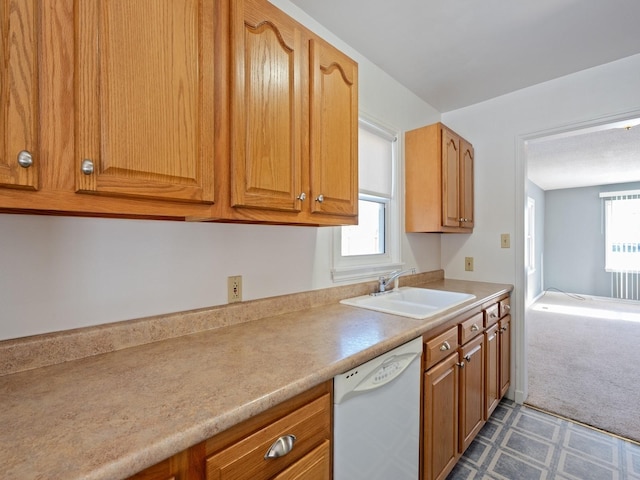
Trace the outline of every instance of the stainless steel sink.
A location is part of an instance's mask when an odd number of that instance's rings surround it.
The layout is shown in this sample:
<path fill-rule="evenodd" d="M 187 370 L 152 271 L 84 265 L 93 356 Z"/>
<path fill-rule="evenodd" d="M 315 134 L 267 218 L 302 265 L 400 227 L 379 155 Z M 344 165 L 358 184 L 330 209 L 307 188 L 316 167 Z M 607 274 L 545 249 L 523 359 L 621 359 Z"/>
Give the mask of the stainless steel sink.
<path fill-rule="evenodd" d="M 418 319 L 425 319 L 452 307 L 473 299 L 475 295 L 457 292 L 409 287 L 402 287 L 391 291 L 376 295 L 366 295 L 342 300 L 340 303 L 367 309 Z"/>

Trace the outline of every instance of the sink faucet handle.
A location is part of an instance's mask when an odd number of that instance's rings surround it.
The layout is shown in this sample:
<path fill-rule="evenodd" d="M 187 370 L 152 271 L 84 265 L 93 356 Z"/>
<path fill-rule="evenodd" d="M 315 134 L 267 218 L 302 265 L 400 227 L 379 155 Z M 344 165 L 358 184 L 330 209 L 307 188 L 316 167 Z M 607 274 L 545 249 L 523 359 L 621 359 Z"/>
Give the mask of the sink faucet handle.
<path fill-rule="evenodd" d="M 379 292 L 381 293 L 386 291 L 390 283 L 393 281 L 397 282 L 398 278 L 403 275 L 410 274 L 410 273 L 415 275 L 416 271 L 415 267 L 410 269 L 404 270 L 397 270 L 390 273 L 388 277 L 382 276 L 379 277 Z"/>

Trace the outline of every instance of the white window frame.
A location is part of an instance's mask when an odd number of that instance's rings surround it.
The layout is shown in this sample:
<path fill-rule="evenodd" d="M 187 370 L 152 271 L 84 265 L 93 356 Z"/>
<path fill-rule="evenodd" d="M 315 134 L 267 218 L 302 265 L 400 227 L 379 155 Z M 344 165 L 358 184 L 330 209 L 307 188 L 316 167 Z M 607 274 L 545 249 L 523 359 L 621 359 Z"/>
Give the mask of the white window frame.
<path fill-rule="evenodd" d="M 386 213 L 385 218 L 385 253 L 376 255 L 342 256 L 341 251 L 341 227 L 335 227 L 333 233 L 332 263 L 333 267 L 331 271 L 333 281 L 338 282 L 369 278 L 376 278 L 381 274 L 401 268 L 405 265 L 401 260 L 401 207 L 399 197 L 400 159 L 400 133 L 398 129 L 384 124 L 376 119 L 361 114 L 359 120 L 359 126 L 385 138 L 392 142 L 391 181 L 391 196 L 385 202 Z M 359 189 L 359 199 L 383 199 L 374 193 Z"/>

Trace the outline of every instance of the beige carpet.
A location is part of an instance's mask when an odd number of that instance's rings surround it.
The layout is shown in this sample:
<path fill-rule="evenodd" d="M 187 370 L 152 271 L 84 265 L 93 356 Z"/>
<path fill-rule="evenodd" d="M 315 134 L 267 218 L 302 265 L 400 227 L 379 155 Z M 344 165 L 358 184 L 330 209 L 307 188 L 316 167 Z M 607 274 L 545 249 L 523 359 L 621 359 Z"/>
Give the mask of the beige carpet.
<path fill-rule="evenodd" d="M 529 394 L 526 403 L 543 410 L 563 416 L 636 441 L 640 442 L 640 302 L 618 301 L 604 298 L 583 296 L 579 299 L 556 292 L 548 292 L 526 310 L 527 329 Z"/>

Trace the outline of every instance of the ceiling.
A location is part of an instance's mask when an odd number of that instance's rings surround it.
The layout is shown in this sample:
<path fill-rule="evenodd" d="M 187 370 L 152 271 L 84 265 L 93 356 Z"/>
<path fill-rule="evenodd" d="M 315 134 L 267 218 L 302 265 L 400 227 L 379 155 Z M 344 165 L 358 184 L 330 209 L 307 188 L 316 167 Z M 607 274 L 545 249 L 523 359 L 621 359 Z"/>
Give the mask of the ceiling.
<path fill-rule="evenodd" d="M 442 113 L 464 107 L 543 82 L 640 53 L 640 0 L 538 0 L 532 1 L 476 0 L 290 0 L 349 45 Z M 527 147 L 527 163 L 530 176 L 543 190 L 640 180 L 640 126 L 630 131 L 615 129 L 592 131 L 532 142 Z"/>
<path fill-rule="evenodd" d="M 466 106 L 539 83 L 640 53 L 640 0 L 545 0 L 523 1 L 488 0 L 290 0 L 348 44 L 442 113 Z"/>
<path fill-rule="evenodd" d="M 640 124 L 640 119 L 636 119 L 586 130 L 577 131 L 527 142 L 526 151 L 528 178 L 534 183 L 544 190 L 562 189 L 640 181 Z"/>

